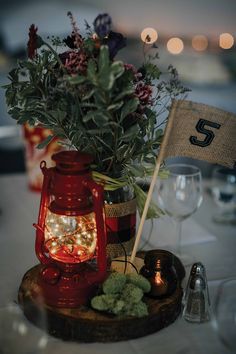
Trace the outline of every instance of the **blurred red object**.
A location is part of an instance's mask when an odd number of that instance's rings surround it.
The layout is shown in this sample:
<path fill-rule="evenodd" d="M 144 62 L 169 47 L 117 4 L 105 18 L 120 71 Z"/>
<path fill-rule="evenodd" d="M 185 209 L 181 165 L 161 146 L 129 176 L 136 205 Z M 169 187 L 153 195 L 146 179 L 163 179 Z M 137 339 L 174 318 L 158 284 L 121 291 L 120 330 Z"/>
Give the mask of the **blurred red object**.
<path fill-rule="evenodd" d="M 53 162 L 51 158 L 52 154 L 57 152 L 61 149 L 57 139 L 53 139 L 46 147 L 42 149 L 38 149 L 37 145 L 44 141 L 51 133 L 50 129 L 46 129 L 38 126 L 36 127 L 32 127 L 27 124 L 23 126 L 24 139 L 25 151 L 25 162 L 28 178 L 28 183 L 30 190 L 40 192 L 42 187 L 43 180 L 43 176 L 40 167 L 40 162 L 44 159 L 49 167 L 54 166 Z"/>

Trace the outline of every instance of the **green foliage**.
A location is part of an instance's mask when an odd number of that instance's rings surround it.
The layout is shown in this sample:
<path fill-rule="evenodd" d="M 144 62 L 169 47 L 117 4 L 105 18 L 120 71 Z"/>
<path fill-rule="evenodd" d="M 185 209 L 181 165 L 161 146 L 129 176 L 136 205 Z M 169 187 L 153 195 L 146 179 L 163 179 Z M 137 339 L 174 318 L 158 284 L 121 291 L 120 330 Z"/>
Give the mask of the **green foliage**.
<path fill-rule="evenodd" d="M 142 215 L 142 214 L 147 196 L 147 195 L 136 183 L 134 186 L 135 194 L 137 197 L 137 207 L 140 215 Z M 159 217 L 164 214 L 162 210 L 155 204 L 151 201 L 147 214 L 147 219 L 151 219 Z"/>
<path fill-rule="evenodd" d="M 15 69 L 9 73 L 9 84 L 5 85 L 7 103 L 10 115 L 20 124 L 39 125 L 52 130 L 52 134 L 39 148 L 43 147 L 55 137 L 60 139 L 61 143 L 72 148 L 91 153 L 94 157 L 93 170 L 106 176 L 115 177 L 118 171 L 123 171 L 124 178 L 120 183 L 134 184 L 137 176 L 142 178 L 145 172 L 143 167 L 145 163 L 154 164 L 163 136 L 163 129 L 172 99 L 181 95 L 185 94 L 186 90 L 179 81 L 177 72 L 171 65 L 168 69 L 169 79 L 162 81 L 160 71 L 156 64 L 157 55 L 152 62 L 145 59 L 145 63 L 139 70 L 112 57 L 109 45 L 109 35 L 105 38 L 94 37 L 91 27 L 86 23 L 87 37 L 83 39 L 77 32 L 77 28 L 73 27 L 74 32 L 70 38 L 72 44 L 77 35 L 77 47 L 66 47 L 65 41 L 57 37 L 51 37 L 52 46 L 35 33 L 36 41 L 34 50 L 38 52 L 31 59 L 20 61 Z M 139 196 L 145 197 L 137 187 L 134 192 Z M 160 121 L 158 117 L 163 117 L 163 113 L 167 113 Z M 157 211 L 151 215 L 158 215 Z M 110 189 L 112 184 L 107 184 Z"/>

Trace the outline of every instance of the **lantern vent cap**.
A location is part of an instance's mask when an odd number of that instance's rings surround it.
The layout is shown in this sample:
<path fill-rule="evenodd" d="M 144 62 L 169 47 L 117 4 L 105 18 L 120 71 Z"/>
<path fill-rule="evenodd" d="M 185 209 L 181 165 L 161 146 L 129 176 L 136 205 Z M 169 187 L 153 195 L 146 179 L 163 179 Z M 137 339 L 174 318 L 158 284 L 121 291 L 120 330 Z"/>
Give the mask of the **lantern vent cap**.
<path fill-rule="evenodd" d="M 78 171 L 86 169 L 88 169 L 89 165 L 91 164 L 93 160 L 93 156 L 87 153 L 82 152 L 78 151 L 62 151 L 52 155 L 52 160 L 55 161 L 56 165 L 57 168 L 63 171 L 77 170 Z"/>

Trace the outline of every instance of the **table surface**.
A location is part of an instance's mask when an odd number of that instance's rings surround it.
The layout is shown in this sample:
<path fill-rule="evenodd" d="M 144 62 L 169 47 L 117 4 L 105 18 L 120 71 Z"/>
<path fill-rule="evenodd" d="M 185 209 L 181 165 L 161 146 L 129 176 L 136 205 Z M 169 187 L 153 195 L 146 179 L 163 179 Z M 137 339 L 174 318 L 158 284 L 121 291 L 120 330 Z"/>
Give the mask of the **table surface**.
<path fill-rule="evenodd" d="M 18 287 L 25 272 L 38 262 L 34 252 L 35 231 L 32 226 L 33 222 L 37 221 L 38 210 L 40 201 L 40 194 L 30 192 L 27 187 L 27 179 L 25 174 L 13 174 L 0 177 L 0 257 L 0 278 L 1 282 L 0 307 L 3 311 L 9 304 L 17 301 Z M 45 340 L 43 332 L 37 330 L 32 326 L 29 333 L 33 333 L 31 339 L 35 348 L 31 353 L 62 354 L 67 352 L 71 354 L 78 353 L 85 354 L 93 353 L 114 354 L 122 352 L 126 354 L 152 354 L 156 353 L 179 354 L 220 354 L 229 353 L 219 340 L 214 328 L 214 321 L 202 324 L 194 324 L 186 322 L 183 318 L 179 317 L 176 322 L 164 329 L 154 334 L 134 340 L 114 343 L 95 343 L 91 344 L 64 342 L 51 337 L 47 338 L 47 344 L 45 348 L 40 350 L 36 348 L 38 344 L 36 338 L 42 336 Z M 215 239 L 208 242 L 197 242 L 183 247 L 183 252 L 192 254 L 197 261 L 201 261 L 206 267 L 211 303 L 214 304 L 215 296 L 220 282 L 224 279 L 231 277 L 236 277 L 236 261 L 235 257 L 236 241 L 236 226 L 216 224 L 212 222 L 212 216 L 216 208 L 209 194 L 204 191 L 204 200 L 198 211 L 189 219 L 189 223 L 198 224 L 208 233 L 214 235 Z M 151 237 L 151 242 L 156 248 L 161 247 L 158 243 L 158 226 L 160 221 L 156 220 L 154 226 L 155 238 Z M 27 353 L 16 348 L 10 354 L 19 353 L 25 354 Z M 189 274 L 189 268 L 186 268 L 187 275 L 183 283 L 184 287 Z M 33 331 L 38 332 L 35 337 Z"/>

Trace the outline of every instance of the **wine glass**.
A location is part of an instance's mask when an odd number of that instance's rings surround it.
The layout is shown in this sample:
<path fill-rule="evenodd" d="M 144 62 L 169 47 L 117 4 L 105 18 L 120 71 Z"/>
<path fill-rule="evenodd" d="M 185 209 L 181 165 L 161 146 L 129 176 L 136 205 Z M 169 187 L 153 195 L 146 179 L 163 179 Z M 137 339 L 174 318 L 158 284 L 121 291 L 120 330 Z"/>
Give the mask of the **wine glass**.
<path fill-rule="evenodd" d="M 220 223 L 227 223 L 236 224 L 236 170 L 218 166 L 213 170 L 212 177 L 212 186 L 211 190 L 212 192 L 213 198 L 218 208 L 218 212 L 213 215 L 213 220 Z"/>
<path fill-rule="evenodd" d="M 172 217 L 176 225 L 176 249 L 174 253 L 180 258 L 184 265 L 188 265 L 191 259 L 186 255 L 181 254 L 181 239 L 182 221 L 191 216 L 199 207 L 202 201 L 202 177 L 200 169 L 193 165 L 177 163 L 179 164 L 171 164 L 166 166 L 169 173 L 167 178 L 159 179 L 157 181 L 157 199 L 160 206 L 166 214 Z"/>
<path fill-rule="evenodd" d="M 214 309 L 214 318 L 213 325 L 217 332 L 219 337 L 222 342 L 228 349 L 234 353 L 236 352 L 236 342 L 235 338 L 236 330 L 236 278 L 230 278 L 220 283 L 217 293 L 216 298 Z"/>

